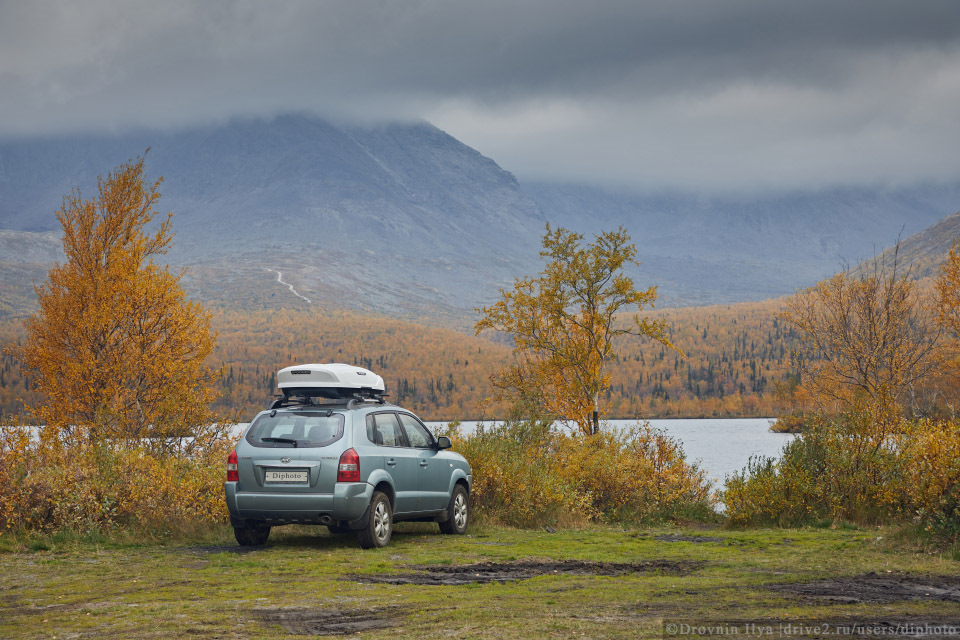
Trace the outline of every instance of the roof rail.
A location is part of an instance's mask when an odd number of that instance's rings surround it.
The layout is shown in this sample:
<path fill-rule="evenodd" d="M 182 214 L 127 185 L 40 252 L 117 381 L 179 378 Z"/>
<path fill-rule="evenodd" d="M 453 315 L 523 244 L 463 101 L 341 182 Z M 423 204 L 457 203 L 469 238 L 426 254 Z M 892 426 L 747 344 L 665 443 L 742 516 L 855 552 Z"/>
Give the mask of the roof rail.
<path fill-rule="evenodd" d="M 278 397 L 272 403 L 269 408 L 274 409 L 297 405 L 315 407 L 321 407 L 332 405 L 342 404 L 344 398 L 338 401 L 323 403 L 317 403 L 313 401 L 313 396 L 303 395 L 285 395 L 282 397 Z M 359 404 L 366 402 L 385 404 L 385 397 L 390 394 L 378 392 L 371 392 L 364 390 L 353 395 L 347 399 L 347 409 L 353 409 Z"/>
<path fill-rule="evenodd" d="M 389 394 L 383 393 L 375 393 L 371 394 L 357 394 L 350 398 L 347 404 L 347 409 L 353 409 L 359 404 L 366 402 L 385 404 L 385 397 Z"/>

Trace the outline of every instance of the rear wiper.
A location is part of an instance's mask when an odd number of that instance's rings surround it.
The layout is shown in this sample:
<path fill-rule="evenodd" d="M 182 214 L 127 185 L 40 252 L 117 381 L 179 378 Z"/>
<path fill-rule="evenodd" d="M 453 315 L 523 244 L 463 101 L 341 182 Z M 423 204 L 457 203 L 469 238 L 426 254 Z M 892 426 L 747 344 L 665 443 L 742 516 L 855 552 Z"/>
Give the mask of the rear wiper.
<path fill-rule="evenodd" d="M 293 445 L 293 448 L 297 448 L 298 444 L 298 441 L 294 439 L 281 437 L 264 437 L 259 439 L 263 442 L 284 443 L 288 443 Z"/>

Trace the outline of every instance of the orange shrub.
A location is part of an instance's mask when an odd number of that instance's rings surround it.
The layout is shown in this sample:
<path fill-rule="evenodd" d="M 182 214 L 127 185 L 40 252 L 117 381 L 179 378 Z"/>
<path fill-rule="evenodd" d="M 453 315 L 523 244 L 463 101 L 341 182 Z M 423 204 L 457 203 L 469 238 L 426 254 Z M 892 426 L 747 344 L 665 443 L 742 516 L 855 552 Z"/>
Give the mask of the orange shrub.
<path fill-rule="evenodd" d="M 901 465 L 903 476 L 903 499 L 909 506 L 909 514 L 920 524 L 928 530 L 955 538 L 960 537 L 960 422 L 921 420 L 914 424 L 900 437 Z"/>
<path fill-rule="evenodd" d="M 461 437 L 456 427 L 448 431 L 454 441 L 456 449 L 470 461 L 473 477 L 471 503 L 478 517 L 496 523 L 520 527 L 532 528 L 550 524 L 574 525 L 586 523 L 595 515 L 591 510 L 589 501 L 561 475 L 550 451 L 555 435 L 550 430 L 548 422 L 530 421 L 509 422 L 491 426 L 479 425 L 476 433 L 467 438 Z"/>
<path fill-rule="evenodd" d="M 0 433 L 0 532 L 15 530 L 72 530 L 81 532 L 123 526 L 163 535 L 187 528 L 226 521 L 228 516 L 222 494 L 226 456 L 233 442 L 221 437 L 188 452 L 160 454 L 150 446 L 104 443 L 67 445 L 57 440 L 32 441 L 22 430 L 6 429 Z"/>
<path fill-rule="evenodd" d="M 710 511 L 710 488 L 705 472 L 686 462 L 681 445 L 674 439 L 646 425 L 640 425 L 623 432 L 605 431 L 588 438 L 560 434 L 556 436 L 555 453 L 561 476 L 589 501 L 595 518 L 613 522 L 660 520 L 683 516 L 706 516 Z"/>

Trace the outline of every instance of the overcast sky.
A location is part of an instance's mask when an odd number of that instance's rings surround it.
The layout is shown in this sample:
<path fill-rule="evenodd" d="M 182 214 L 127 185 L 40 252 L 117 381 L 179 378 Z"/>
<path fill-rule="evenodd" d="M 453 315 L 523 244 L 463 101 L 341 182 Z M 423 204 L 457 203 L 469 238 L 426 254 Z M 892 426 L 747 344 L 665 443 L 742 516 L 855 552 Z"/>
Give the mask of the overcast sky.
<path fill-rule="evenodd" d="M 147 126 L 168 128 L 301 111 L 342 118 L 430 121 L 525 179 L 558 179 L 660 188 L 722 190 L 957 182 L 960 165 L 960 1 L 956 0 L 689 0 L 633 1 L 570 0 L 217 1 L 0 0 L 0 136 Z"/>

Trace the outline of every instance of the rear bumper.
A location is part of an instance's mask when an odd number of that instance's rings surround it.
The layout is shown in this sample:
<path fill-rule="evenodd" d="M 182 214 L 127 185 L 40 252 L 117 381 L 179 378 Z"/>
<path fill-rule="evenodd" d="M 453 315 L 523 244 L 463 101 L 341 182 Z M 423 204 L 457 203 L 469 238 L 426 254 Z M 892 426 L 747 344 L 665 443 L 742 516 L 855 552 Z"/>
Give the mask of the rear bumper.
<path fill-rule="evenodd" d="M 336 483 L 333 493 L 290 493 L 237 491 L 237 482 L 226 482 L 224 486 L 226 501 L 232 520 L 249 520 L 272 524 L 285 524 L 296 523 L 319 524 L 321 516 L 326 515 L 337 521 L 355 521 L 363 516 L 372 498 L 373 486 L 367 483 Z"/>

